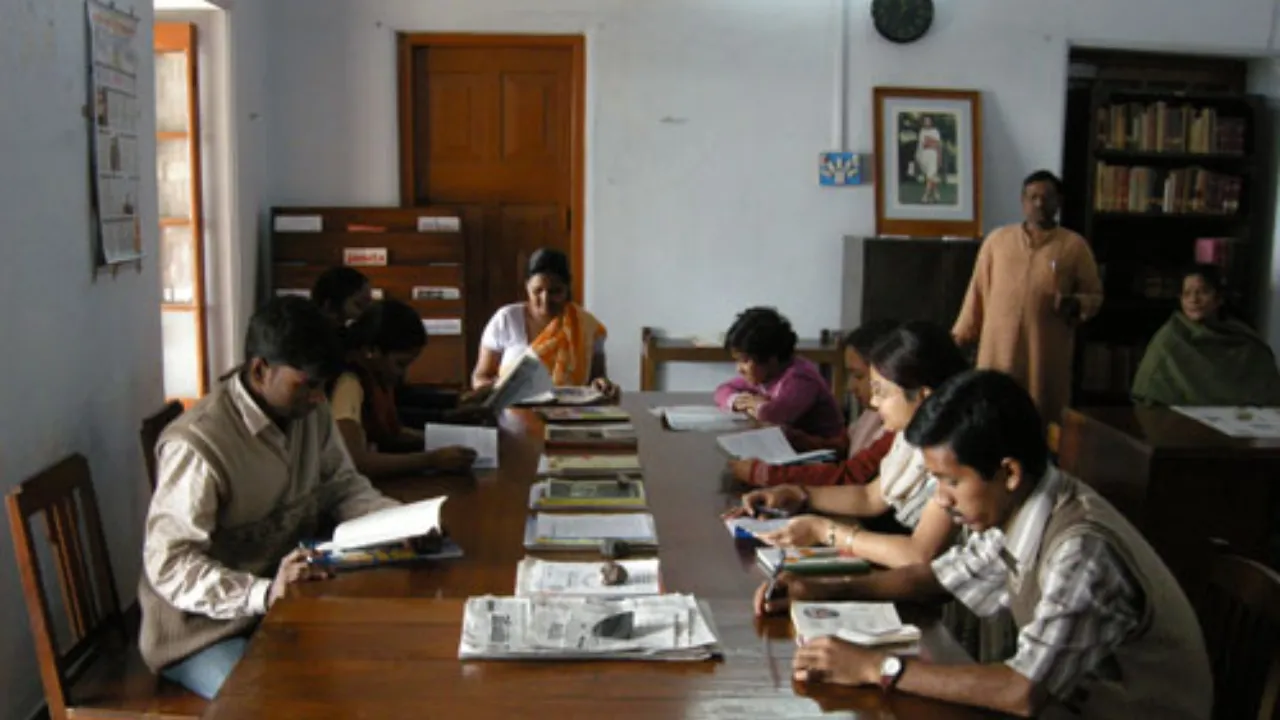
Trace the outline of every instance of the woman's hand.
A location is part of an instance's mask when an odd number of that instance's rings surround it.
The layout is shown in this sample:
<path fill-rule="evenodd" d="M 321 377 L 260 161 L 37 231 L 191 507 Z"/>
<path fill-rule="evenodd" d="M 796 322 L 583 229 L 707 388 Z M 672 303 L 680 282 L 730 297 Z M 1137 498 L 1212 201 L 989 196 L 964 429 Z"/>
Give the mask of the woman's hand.
<path fill-rule="evenodd" d="M 812 547 L 825 544 L 830 535 L 833 524 L 830 520 L 814 515 L 802 515 L 791 519 L 783 529 L 770 533 L 766 533 L 759 536 L 761 541 L 773 546 L 787 548 L 792 547 Z"/>
<path fill-rule="evenodd" d="M 767 400 L 762 396 L 751 393 L 741 393 L 733 397 L 731 410 L 744 413 L 754 416 L 760 405 L 763 405 Z"/>
<path fill-rule="evenodd" d="M 736 516 L 757 516 L 761 509 L 775 510 L 786 514 L 790 514 L 800 511 L 808 501 L 808 495 L 800 486 L 783 485 L 771 488 L 752 491 L 743 496 L 741 510 Z"/>
<path fill-rule="evenodd" d="M 737 481 L 746 484 L 751 484 L 751 480 L 754 461 L 749 459 L 732 459 L 727 462 L 726 470 Z"/>
<path fill-rule="evenodd" d="M 614 401 L 620 397 L 620 387 L 613 383 L 609 379 L 602 377 L 598 377 L 591 382 L 591 387 L 595 390 L 603 395 L 607 400 Z"/>

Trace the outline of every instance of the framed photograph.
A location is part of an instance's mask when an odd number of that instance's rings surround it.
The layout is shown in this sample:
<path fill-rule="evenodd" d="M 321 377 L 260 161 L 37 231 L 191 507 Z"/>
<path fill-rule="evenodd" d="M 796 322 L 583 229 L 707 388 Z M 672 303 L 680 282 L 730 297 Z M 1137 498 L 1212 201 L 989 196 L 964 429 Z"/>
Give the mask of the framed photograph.
<path fill-rule="evenodd" d="M 982 237 L 981 97 L 978 91 L 877 87 L 873 90 L 876 173 L 876 233 L 882 235 L 904 235 L 914 237 Z"/>

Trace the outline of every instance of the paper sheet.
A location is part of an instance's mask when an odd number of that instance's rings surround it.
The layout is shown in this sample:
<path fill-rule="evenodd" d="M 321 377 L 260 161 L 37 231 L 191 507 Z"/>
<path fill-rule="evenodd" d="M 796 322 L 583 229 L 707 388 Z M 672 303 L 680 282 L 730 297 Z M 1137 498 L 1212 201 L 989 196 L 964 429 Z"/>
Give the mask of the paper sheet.
<path fill-rule="evenodd" d="M 623 585 L 609 586 L 604 585 L 601 570 L 605 563 L 599 562 L 557 562 L 528 557 L 521 562 L 517 569 L 516 596 L 543 594 L 598 596 L 624 596 L 656 594 L 660 592 L 658 559 L 624 560 L 617 562 L 626 570 L 627 580 Z"/>
<path fill-rule="evenodd" d="M 540 513 L 536 519 L 536 536 L 540 539 L 553 540 L 589 540 L 609 538 L 615 538 L 627 540 L 652 540 L 655 534 L 653 517 L 646 513 L 569 514 Z"/>
<path fill-rule="evenodd" d="M 1182 414 L 1198 421 L 1230 437 L 1258 439 L 1273 439 L 1280 438 L 1280 408 L 1266 407 L 1195 407 L 1177 406 L 1172 409 Z"/>
<path fill-rule="evenodd" d="M 498 432 L 497 428 L 428 423 L 424 428 L 425 448 L 427 452 L 453 446 L 461 446 L 473 449 L 478 453 L 473 468 L 478 469 L 496 469 L 499 465 L 499 447 Z"/>
<path fill-rule="evenodd" d="M 786 465 L 799 463 L 834 459 L 834 452 L 827 450 L 819 450 L 802 453 L 796 453 L 779 427 L 769 427 L 756 430 L 720 436 L 717 440 L 718 444 L 733 457 L 743 459 L 757 459 L 772 465 Z"/>

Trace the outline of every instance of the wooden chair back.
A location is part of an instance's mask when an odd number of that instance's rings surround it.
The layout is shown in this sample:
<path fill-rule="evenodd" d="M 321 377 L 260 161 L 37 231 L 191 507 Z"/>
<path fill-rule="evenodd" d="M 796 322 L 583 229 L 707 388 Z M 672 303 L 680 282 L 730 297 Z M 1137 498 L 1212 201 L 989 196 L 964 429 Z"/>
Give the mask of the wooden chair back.
<path fill-rule="evenodd" d="M 1221 720 L 1280 720 L 1280 574 L 1256 561 L 1220 551 L 1210 561 L 1208 583 L 1201 600 L 1200 619 L 1205 634 L 1215 685 L 1214 718 Z"/>
<path fill-rule="evenodd" d="M 118 595 L 106 550 L 106 544 L 87 460 L 76 453 L 14 488 L 6 497 L 6 507 L 42 680 L 52 719 L 67 718 L 69 703 L 67 687 L 103 642 L 113 637 L 127 642 L 119 605 Z M 55 630 L 55 621 L 45 588 L 37 551 L 33 519 L 42 514 L 43 528 L 57 576 L 71 641 L 70 648 L 60 653 Z"/>
<path fill-rule="evenodd" d="M 146 470 L 152 491 L 154 491 L 157 483 L 157 465 L 156 449 L 160 435 L 169 424 L 180 416 L 184 410 L 183 404 L 175 400 L 168 403 L 158 412 L 143 419 L 141 426 L 140 435 Z"/>

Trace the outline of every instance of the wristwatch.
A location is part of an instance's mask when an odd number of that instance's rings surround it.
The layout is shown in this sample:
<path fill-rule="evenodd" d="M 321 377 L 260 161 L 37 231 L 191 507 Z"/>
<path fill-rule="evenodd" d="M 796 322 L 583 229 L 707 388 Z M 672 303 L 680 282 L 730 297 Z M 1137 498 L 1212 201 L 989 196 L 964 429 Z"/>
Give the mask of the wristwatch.
<path fill-rule="evenodd" d="M 892 655 L 887 655 L 881 663 L 880 670 L 880 685 L 883 691 L 891 690 L 895 686 L 902 674 L 905 668 L 905 664 L 900 656 Z"/>

